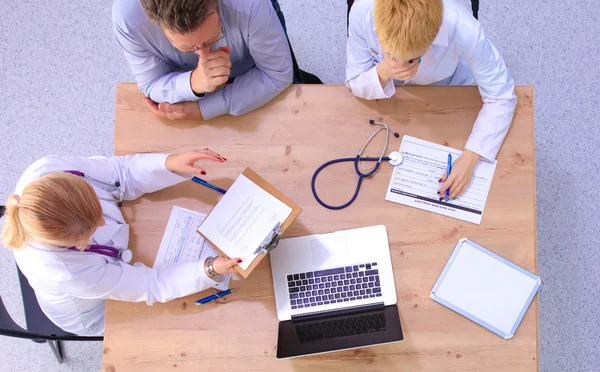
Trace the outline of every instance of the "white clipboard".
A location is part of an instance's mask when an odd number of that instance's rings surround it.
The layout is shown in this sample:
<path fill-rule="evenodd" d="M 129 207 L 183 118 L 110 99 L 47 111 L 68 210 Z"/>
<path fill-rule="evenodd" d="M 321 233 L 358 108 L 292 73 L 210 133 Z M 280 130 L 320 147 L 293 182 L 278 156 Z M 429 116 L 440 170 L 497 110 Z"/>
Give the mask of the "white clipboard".
<path fill-rule="evenodd" d="M 539 277 L 490 251 L 467 239 L 463 238 L 459 240 L 448 261 L 430 293 L 432 299 L 498 335 L 506 339 L 512 338 L 541 284 Z"/>

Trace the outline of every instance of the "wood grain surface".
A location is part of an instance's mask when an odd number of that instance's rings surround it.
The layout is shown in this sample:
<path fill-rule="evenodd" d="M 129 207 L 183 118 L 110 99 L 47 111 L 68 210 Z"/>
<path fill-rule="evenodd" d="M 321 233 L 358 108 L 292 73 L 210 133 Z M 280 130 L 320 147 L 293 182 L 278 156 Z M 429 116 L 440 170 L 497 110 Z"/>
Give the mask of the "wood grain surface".
<path fill-rule="evenodd" d="M 264 107 L 241 117 L 224 116 L 207 122 L 162 120 L 154 116 L 147 107 L 135 85 L 127 83 L 117 87 L 115 130 L 115 155 L 151 152 L 178 152 L 209 147 L 229 159 L 225 164 L 205 163 L 208 181 L 226 189 L 247 165 L 302 207 L 304 211 L 284 236 L 289 237 L 381 224 L 387 225 L 404 341 L 399 343 L 286 360 L 276 360 L 277 320 L 269 260 L 263 260 L 248 279 L 234 278 L 230 286 L 240 289 L 222 302 L 199 307 L 193 302 L 207 292 L 161 304 L 129 303 L 111 301 L 107 302 L 103 363 L 103 372 L 135 371 L 346 371 L 537 371 L 537 296 L 512 340 L 505 340 L 431 300 L 429 293 L 459 238 L 466 237 L 536 274 L 535 154 L 533 132 L 533 87 L 516 88 L 519 100 L 513 124 L 499 153 L 497 167 L 481 225 L 477 225 L 385 201 L 385 194 L 393 169 L 385 163 L 374 177 L 364 181 L 360 195 L 353 205 L 342 211 L 327 210 L 316 202 L 310 191 L 311 176 L 318 166 L 330 159 L 353 156 L 374 129 L 368 119 L 383 121 L 399 133 L 462 149 L 483 102 L 476 87 L 397 87 L 395 97 L 385 100 L 367 101 L 355 98 L 345 86 L 294 85 Z M 125 204 L 123 212 L 131 227 L 130 246 L 134 253 L 134 260 L 152 266 L 173 205 L 208 213 L 220 197 L 219 193 L 189 181 Z M 352 195 L 357 178 L 350 163 L 332 166 L 321 173 L 317 186 L 321 197 L 330 204 L 341 203 Z M 365 155 L 379 155 L 382 136 L 370 145 Z M 399 148 L 401 139 L 390 137 L 388 152 Z"/>

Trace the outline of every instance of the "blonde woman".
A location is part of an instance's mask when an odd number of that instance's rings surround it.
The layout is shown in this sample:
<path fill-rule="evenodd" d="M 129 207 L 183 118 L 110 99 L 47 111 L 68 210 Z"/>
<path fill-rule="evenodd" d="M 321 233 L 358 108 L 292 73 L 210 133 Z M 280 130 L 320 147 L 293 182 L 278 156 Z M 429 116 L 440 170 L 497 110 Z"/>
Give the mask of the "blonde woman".
<path fill-rule="evenodd" d="M 105 300 L 109 299 L 133 302 L 164 302 L 212 287 L 241 260 L 237 259 L 210 258 L 205 261 L 163 265 L 157 268 L 149 268 L 140 263 L 128 264 L 131 254 L 128 249 L 129 228 L 119 208 L 120 200 L 132 200 L 149 193 L 183 182 L 193 175 L 207 174 L 205 170 L 195 164 L 211 162 L 224 163 L 226 159 L 210 150 L 188 152 L 176 155 L 152 154 L 107 158 L 101 157 L 86 158 L 49 156 L 37 161 L 28 168 L 19 181 L 14 194 L 7 200 L 3 229 L 1 235 L 5 247 L 13 249 L 17 264 L 34 289 L 41 308 L 50 320 L 65 331 L 84 336 L 103 335 Z"/>
<path fill-rule="evenodd" d="M 513 118 L 517 100 L 514 91 L 514 82 L 499 52 L 485 36 L 480 24 L 465 7 L 453 0 L 359 0 L 354 3 L 350 12 L 347 54 L 346 83 L 356 96 L 367 99 L 383 99 L 391 97 L 395 92 L 395 85 L 413 84 L 424 85 L 470 85 L 477 84 L 484 103 L 469 138 L 466 142 L 462 156 L 454 161 L 451 175 L 442 177 L 438 194 L 444 196 L 446 189 L 450 188 L 450 198 L 458 197 L 470 184 L 475 166 L 480 159 L 491 161 L 495 159 Z"/>

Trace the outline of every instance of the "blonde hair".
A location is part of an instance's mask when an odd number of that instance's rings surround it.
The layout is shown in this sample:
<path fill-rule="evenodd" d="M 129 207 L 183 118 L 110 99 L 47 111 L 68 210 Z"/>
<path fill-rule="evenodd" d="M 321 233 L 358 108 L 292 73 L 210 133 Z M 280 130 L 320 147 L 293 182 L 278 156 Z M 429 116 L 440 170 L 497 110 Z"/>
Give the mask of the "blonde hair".
<path fill-rule="evenodd" d="M 102 218 L 102 209 L 98 198 L 92 186 L 80 177 L 65 172 L 59 172 L 46 175 L 26 185 L 21 196 L 13 195 L 9 197 L 5 207 L 5 220 L 1 235 L 2 242 L 6 248 L 20 249 L 32 239 L 45 243 L 57 246 L 74 246 L 81 250 L 85 250 L 89 245 L 89 240 Z"/>
<path fill-rule="evenodd" d="M 443 0 L 375 0 L 374 15 L 375 29 L 382 47 L 387 52 L 400 59 L 406 59 L 416 57 L 407 55 L 429 47 L 435 39 L 443 22 Z"/>

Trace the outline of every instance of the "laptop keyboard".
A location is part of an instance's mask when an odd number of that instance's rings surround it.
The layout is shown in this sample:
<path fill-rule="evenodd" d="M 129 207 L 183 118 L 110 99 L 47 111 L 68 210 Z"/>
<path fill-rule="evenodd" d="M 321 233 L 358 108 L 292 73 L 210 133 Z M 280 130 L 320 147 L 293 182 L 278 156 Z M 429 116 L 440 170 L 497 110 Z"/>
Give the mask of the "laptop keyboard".
<path fill-rule="evenodd" d="M 376 261 L 362 264 L 300 273 L 287 275 L 289 296 L 292 309 L 299 309 L 316 307 L 330 304 L 355 301 L 382 296 L 378 271 Z"/>
<path fill-rule="evenodd" d="M 308 342 L 341 337 L 386 331 L 386 321 L 384 313 L 379 313 L 341 319 L 319 322 L 312 322 L 307 324 L 297 325 L 295 328 L 299 342 Z"/>

